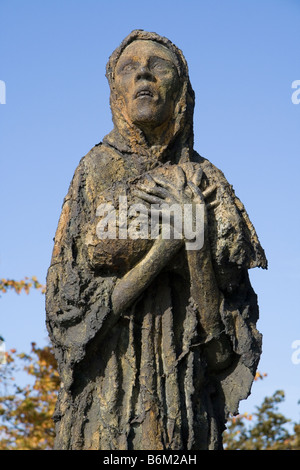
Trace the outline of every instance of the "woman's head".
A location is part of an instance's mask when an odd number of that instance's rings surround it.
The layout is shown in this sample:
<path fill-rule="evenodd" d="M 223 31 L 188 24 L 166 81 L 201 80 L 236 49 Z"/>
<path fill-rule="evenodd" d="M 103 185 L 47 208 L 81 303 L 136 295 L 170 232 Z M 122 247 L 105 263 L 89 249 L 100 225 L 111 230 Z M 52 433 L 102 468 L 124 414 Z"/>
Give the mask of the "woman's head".
<path fill-rule="evenodd" d="M 173 115 L 176 101 L 181 85 L 179 76 L 172 52 L 164 46 L 156 42 L 147 40 L 136 40 L 126 47 L 120 56 L 116 64 L 114 84 L 117 96 L 123 101 L 123 112 L 127 120 L 140 128 L 147 134 L 155 133 L 158 127 L 168 123 Z"/>
<path fill-rule="evenodd" d="M 112 94 L 110 100 L 114 123 L 121 134 L 131 142 L 131 147 L 137 145 L 160 146 L 163 152 L 179 135 L 186 140 L 193 141 L 193 123 L 194 93 L 191 87 L 188 74 L 188 68 L 182 52 L 168 39 L 158 35 L 140 30 L 135 30 L 127 36 L 121 44 L 112 54 L 107 65 L 107 76 Z"/>

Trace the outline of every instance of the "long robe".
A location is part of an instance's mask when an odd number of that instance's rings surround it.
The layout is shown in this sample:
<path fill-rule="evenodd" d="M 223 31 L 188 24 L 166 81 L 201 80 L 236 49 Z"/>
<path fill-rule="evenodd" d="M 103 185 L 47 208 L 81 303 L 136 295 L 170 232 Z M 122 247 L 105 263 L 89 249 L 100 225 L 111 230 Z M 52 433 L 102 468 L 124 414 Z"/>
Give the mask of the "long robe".
<path fill-rule="evenodd" d="M 116 282 L 146 254 L 153 242 L 146 240 L 99 240 L 96 235 L 97 207 L 103 201 L 115 201 L 120 193 L 130 195 L 132 181 L 162 165 L 158 163 L 149 168 L 147 161 L 133 154 L 127 154 L 108 138 L 96 146 L 82 159 L 75 173 L 64 203 L 56 235 L 52 259 L 47 281 L 47 326 L 56 351 L 62 382 L 55 415 L 56 427 L 56 449 L 218 449 L 222 447 L 222 434 L 228 413 L 237 413 L 239 401 L 248 396 L 261 352 L 261 336 L 255 328 L 258 317 L 257 299 L 248 279 L 248 269 L 257 266 L 266 267 L 266 260 L 253 227 L 243 206 L 221 172 L 194 151 L 192 161 L 203 168 L 202 189 L 216 183 L 218 207 L 209 212 L 209 237 L 214 269 L 221 295 L 220 314 L 224 327 L 223 334 L 230 345 L 230 352 L 219 338 L 203 334 L 197 306 L 191 295 L 191 285 L 197 282 L 197 269 L 190 267 L 184 246 L 136 301 L 118 317 L 112 312 L 111 297 Z"/>
<path fill-rule="evenodd" d="M 258 266 L 267 268 L 265 255 L 244 207 L 221 171 L 193 150 L 193 122 L 194 94 L 189 80 L 187 64 L 181 51 L 167 39 L 156 34 L 137 30 L 131 33 L 113 53 L 107 65 L 107 75 L 111 90 L 111 105 L 114 129 L 81 160 L 76 170 L 64 202 L 55 238 L 52 258 L 47 277 L 46 322 L 58 362 L 61 382 L 55 415 L 57 449 L 152 449 L 222 449 L 222 435 L 229 413 L 236 414 L 240 401 L 249 395 L 261 352 L 261 336 L 256 327 L 258 316 L 257 299 L 249 281 L 248 269 Z M 203 279 L 207 274 L 196 251 L 187 251 L 183 245 L 138 297 L 120 313 L 113 310 L 112 296 L 117 282 L 144 259 L 154 243 L 152 239 L 101 239 L 97 236 L 98 206 L 108 202 L 118 209 L 119 196 L 127 196 L 129 204 L 135 202 L 134 187 L 152 172 L 164 172 L 169 165 L 186 165 L 195 172 L 200 167 L 203 171 L 200 189 L 204 190 L 213 185 L 217 187 L 209 202 L 219 203 L 208 211 L 208 240 L 213 274 L 217 287 L 218 304 L 212 314 L 220 319 L 221 328 L 213 330 L 201 314 L 201 297 L 207 305 L 217 305 Z M 123 104 L 115 90 L 114 79 L 117 61 L 125 47 L 136 39 L 156 41 L 172 50 L 181 84 L 173 114 L 160 145 L 149 146 L 142 131 L 127 120 L 123 114 Z"/>

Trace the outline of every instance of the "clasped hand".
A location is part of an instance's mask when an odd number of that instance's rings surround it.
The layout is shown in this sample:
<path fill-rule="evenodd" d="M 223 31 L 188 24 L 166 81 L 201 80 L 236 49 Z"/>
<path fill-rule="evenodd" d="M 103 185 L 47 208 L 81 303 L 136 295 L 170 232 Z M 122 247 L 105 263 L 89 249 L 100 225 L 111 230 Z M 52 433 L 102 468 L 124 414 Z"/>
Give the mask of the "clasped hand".
<path fill-rule="evenodd" d="M 217 201 L 207 205 L 205 200 L 217 189 L 214 184 L 202 192 L 199 187 L 202 179 L 203 173 L 202 169 L 199 167 L 195 170 L 187 164 L 184 169 L 178 165 L 171 166 L 166 169 L 170 172 L 170 180 L 164 176 L 155 174 L 148 175 L 147 183 L 141 183 L 137 185 L 134 193 L 139 199 L 152 205 L 151 208 L 152 213 L 156 211 L 163 215 L 167 204 L 168 208 L 174 204 L 179 204 L 184 212 L 184 205 L 190 205 L 194 206 L 198 204 L 203 206 L 204 212 L 204 231 L 207 231 L 207 217 L 206 210 L 217 205 Z"/>

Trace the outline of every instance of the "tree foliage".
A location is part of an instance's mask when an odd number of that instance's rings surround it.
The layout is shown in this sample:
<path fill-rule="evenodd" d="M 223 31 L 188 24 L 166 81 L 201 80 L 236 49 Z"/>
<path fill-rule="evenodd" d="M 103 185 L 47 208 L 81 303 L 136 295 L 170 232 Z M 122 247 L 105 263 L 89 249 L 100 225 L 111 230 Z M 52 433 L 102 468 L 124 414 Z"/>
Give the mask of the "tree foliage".
<path fill-rule="evenodd" d="M 266 397 L 260 406 L 256 407 L 257 411 L 250 415 L 246 413 L 231 418 L 223 437 L 225 450 L 300 450 L 300 424 L 294 423 L 294 433 L 291 435 L 286 426 L 291 420 L 286 418 L 283 414 L 279 412 L 278 405 L 284 400 L 285 396 L 284 391 L 278 390 L 270 397 Z"/>
<path fill-rule="evenodd" d="M 9 290 L 12 290 L 19 294 L 23 291 L 27 294 L 29 294 L 31 288 L 33 288 L 37 289 L 41 291 L 41 293 L 45 293 L 45 285 L 44 285 L 40 283 L 39 282 L 35 276 L 30 277 L 32 278 L 25 277 L 23 280 L 17 281 L 10 279 L 3 279 L 5 278 L 0 279 L 0 293 L 5 293 Z"/>
<path fill-rule="evenodd" d="M 35 343 L 31 343 L 31 354 L 19 353 L 13 349 L 8 352 L 1 352 L 5 355 L 0 364 L 0 450 L 39 450 L 52 449 L 55 435 L 54 424 L 52 418 L 56 402 L 59 385 L 59 378 L 56 361 L 51 346 L 47 346 L 43 348 L 38 348 Z M 29 278 L 27 277 L 20 281 L 5 279 L 0 279 L 0 293 L 5 293 L 11 290 L 18 294 L 22 292 L 29 293 L 32 288 L 40 290 L 43 295 L 46 287 L 39 282 L 35 276 Z M 16 377 L 20 377 L 20 372 L 25 373 L 26 380 L 31 384 L 21 385 L 16 383 Z M 4 339 L 0 337 L 1 342 Z"/>
<path fill-rule="evenodd" d="M 0 404 L 0 450 L 45 450 L 53 448 L 55 433 L 52 418 L 55 406 L 59 384 L 59 379 L 56 362 L 51 347 L 38 348 L 33 342 L 30 356 L 23 353 L 18 354 L 14 349 L 6 353 L 6 365 L 0 368 L 0 385 L 1 389 Z M 22 363 L 21 369 L 33 380 L 33 384 L 22 386 L 15 384 L 15 377 Z"/>

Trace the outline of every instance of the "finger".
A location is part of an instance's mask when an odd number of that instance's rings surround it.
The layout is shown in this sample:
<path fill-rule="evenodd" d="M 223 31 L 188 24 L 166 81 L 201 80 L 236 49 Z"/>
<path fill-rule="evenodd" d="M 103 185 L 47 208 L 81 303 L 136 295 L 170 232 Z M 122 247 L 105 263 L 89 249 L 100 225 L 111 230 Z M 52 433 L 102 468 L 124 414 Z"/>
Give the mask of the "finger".
<path fill-rule="evenodd" d="M 160 204 L 166 201 L 165 200 L 158 197 L 144 192 L 137 189 L 132 192 L 133 194 L 134 195 L 143 200 L 152 204 Z"/>
<path fill-rule="evenodd" d="M 215 185 L 213 185 L 209 187 L 205 190 L 204 190 L 202 194 L 203 194 L 204 198 L 206 198 L 210 196 L 217 188 L 217 186 Z"/>
<path fill-rule="evenodd" d="M 221 201 L 214 201 L 212 202 L 207 204 L 206 206 L 207 210 L 210 210 L 218 206 L 219 206 L 220 202 Z"/>
<path fill-rule="evenodd" d="M 153 180 L 158 184 L 163 187 L 170 190 L 174 188 L 173 184 L 171 183 L 166 179 L 162 176 L 158 175 L 151 175 Z"/>
<path fill-rule="evenodd" d="M 202 168 L 199 167 L 195 172 L 193 175 L 192 180 L 192 181 L 197 187 L 200 186 L 201 180 L 202 180 L 203 172 Z"/>
<path fill-rule="evenodd" d="M 160 197 L 165 198 L 169 196 L 169 192 L 164 188 L 156 186 L 152 187 L 149 187 L 145 185 L 140 184 L 136 186 L 137 189 L 147 193 L 150 194 L 155 195 Z"/>
<path fill-rule="evenodd" d="M 185 173 L 181 167 L 177 165 L 175 175 L 176 176 L 177 188 L 178 190 L 182 190 L 183 188 L 186 184 L 186 177 Z"/>
<path fill-rule="evenodd" d="M 169 196 L 171 195 L 175 197 L 176 200 L 179 196 L 179 190 L 171 183 L 164 178 L 164 177 L 154 175 L 152 176 L 155 182 L 160 185 L 164 188 L 170 192 Z"/>
<path fill-rule="evenodd" d="M 187 182 L 188 186 L 192 192 L 192 194 L 194 197 L 195 198 L 199 198 L 201 202 L 204 202 L 204 198 L 202 193 L 201 191 L 193 182 L 189 181 Z"/>

